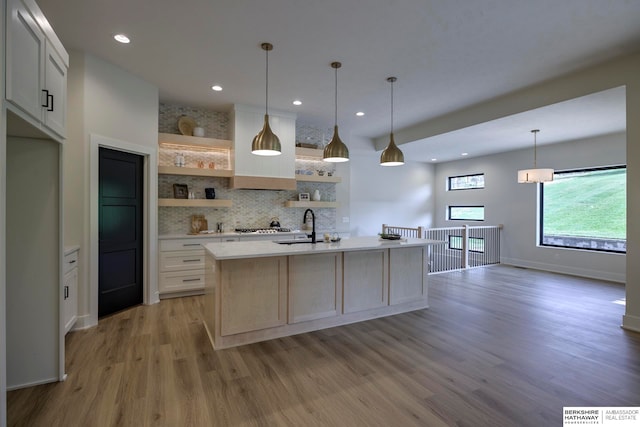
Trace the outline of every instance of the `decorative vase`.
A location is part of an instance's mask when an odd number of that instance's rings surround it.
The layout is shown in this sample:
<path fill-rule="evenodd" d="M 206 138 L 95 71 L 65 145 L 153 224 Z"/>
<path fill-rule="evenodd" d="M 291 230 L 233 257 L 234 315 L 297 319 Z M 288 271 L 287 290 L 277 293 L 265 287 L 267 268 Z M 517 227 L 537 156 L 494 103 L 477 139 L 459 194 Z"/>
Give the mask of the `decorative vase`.
<path fill-rule="evenodd" d="M 321 200 L 321 196 L 319 190 L 317 189 L 313 192 L 312 199 L 314 201 L 319 201 Z"/>

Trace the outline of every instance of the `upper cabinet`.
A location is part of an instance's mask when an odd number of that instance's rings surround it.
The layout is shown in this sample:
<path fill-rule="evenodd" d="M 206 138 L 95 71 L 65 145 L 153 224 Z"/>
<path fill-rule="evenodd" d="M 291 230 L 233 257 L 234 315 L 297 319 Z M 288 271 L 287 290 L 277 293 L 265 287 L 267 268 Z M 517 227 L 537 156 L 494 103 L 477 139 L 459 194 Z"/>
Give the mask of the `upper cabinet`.
<path fill-rule="evenodd" d="M 296 115 L 282 112 L 269 112 L 270 127 L 280 140 L 282 148 L 280 156 L 258 156 L 251 153 L 251 144 L 257 133 L 262 129 L 264 122 L 264 109 L 235 105 L 232 114 L 232 136 L 234 148 L 234 174 L 231 184 L 231 188 L 275 189 L 296 190 L 295 167 L 295 125 Z"/>
<path fill-rule="evenodd" d="M 10 109 L 16 114 L 36 127 L 58 140 L 65 139 L 66 133 L 67 71 L 69 63 L 69 57 L 67 52 L 37 5 L 34 0 L 8 0 L 7 14 L 6 51 L 6 97 Z"/>

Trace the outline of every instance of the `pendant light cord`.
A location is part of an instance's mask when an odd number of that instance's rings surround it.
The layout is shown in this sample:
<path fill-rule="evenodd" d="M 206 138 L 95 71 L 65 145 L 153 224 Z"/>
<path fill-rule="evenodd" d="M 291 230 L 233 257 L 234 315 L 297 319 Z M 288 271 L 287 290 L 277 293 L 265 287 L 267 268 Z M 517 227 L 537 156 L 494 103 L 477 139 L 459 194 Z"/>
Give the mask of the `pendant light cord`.
<path fill-rule="evenodd" d="M 538 168 L 537 167 L 537 133 L 540 131 L 536 129 L 531 131 L 534 135 L 534 169 Z"/>
<path fill-rule="evenodd" d="M 336 67 L 334 68 L 335 72 L 334 99 L 334 123 L 336 127 L 337 125 L 337 113 L 338 103 L 337 99 L 338 93 L 337 84 L 338 86 L 337 76 L 337 72 L 338 68 Z"/>
<path fill-rule="evenodd" d="M 265 48 L 266 56 L 266 89 L 265 94 L 266 92 L 265 101 L 265 114 L 268 115 L 268 89 L 269 73 L 268 60 L 268 56 L 269 50 Z"/>
<path fill-rule="evenodd" d="M 393 134 L 394 112 L 394 107 L 393 84 L 393 79 L 391 82 L 391 124 L 390 128 L 391 130 L 391 134 Z"/>

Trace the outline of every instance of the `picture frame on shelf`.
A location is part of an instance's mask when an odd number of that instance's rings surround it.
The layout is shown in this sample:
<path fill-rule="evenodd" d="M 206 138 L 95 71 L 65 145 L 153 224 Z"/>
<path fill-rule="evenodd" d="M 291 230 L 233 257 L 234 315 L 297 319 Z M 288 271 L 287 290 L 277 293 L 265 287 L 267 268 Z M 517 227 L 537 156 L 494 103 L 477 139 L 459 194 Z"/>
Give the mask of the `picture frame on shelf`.
<path fill-rule="evenodd" d="M 298 196 L 298 200 L 301 201 L 310 201 L 310 194 L 308 193 L 299 193 Z"/>
<path fill-rule="evenodd" d="M 188 186 L 185 184 L 173 184 L 173 188 L 174 198 L 177 199 L 188 199 Z"/>

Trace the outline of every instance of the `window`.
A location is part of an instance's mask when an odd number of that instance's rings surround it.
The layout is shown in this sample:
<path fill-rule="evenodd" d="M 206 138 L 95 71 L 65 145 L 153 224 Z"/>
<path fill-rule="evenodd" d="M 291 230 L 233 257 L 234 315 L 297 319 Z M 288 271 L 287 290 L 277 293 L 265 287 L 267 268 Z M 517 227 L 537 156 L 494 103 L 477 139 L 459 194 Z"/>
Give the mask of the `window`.
<path fill-rule="evenodd" d="M 447 181 L 448 183 L 447 189 L 450 191 L 455 190 L 476 189 L 480 189 L 484 188 L 484 174 L 473 174 L 475 175 L 456 176 L 452 177 L 448 177 Z"/>
<path fill-rule="evenodd" d="M 484 221 L 484 206 L 448 206 L 448 219 L 451 220 Z"/>
<path fill-rule="evenodd" d="M 474 252 L 484 253 L 484 238 L 470 237 L 468 239 L 469 251 Z M 449 235 L 449 249 L 459 250 L 463 250 L 463 241 L 462 236 Z"/>
<path fill-rule="evenodd" d="M 540 245 L 626 253 L 626 166 L 587 169 L 558 172 L 554 173 L 554 181 L 541 184 L 540 241 Z"/>

